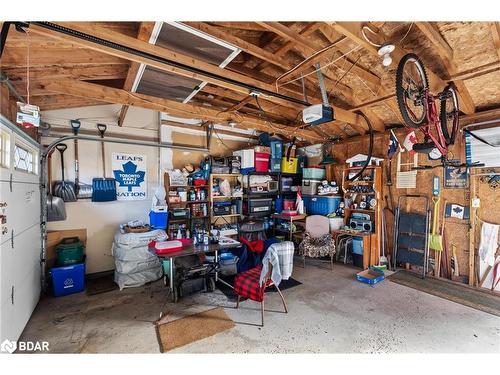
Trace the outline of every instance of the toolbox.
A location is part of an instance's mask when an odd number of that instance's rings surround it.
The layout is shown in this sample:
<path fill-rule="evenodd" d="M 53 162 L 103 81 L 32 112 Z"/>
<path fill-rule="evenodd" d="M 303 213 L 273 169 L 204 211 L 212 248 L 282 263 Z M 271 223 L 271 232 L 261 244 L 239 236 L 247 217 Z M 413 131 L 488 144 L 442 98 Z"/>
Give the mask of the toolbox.
<path fill-rule="evenodd" d="M 321 181 L 313 179 L 303 179 L 302 182 L 302 194 L 305 195 L 316 195 L 318 191 L 318 186 L 322 185 L 321 184 Z"/>
<path fill-rule="evenodd" d="M 269 198 L 261 198 L 257 199 L 250 199 L 248 202 L 248 213 L 249 215 L 256 214 L 260 215 L 269 214 L 272 212 L 273 206 L 273 199 Z"/>
<path fill-rule="evenodd" d="M 56 246 L 55 250 L 56 254 L 56 264 L 60 266 L 72 265 L 73 264 L 81 263 L 84 257 L 84 245 L 82 241 L 77 237 L 69 237 L 67 238 L 63 238 L 60 243 Z"/>

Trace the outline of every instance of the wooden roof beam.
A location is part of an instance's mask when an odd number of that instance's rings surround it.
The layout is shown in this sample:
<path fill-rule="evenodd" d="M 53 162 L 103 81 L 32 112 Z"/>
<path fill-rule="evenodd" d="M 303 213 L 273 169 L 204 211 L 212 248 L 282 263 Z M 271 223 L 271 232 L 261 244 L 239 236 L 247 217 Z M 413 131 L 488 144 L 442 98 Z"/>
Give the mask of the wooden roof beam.
<path fill-rule="evenodd" d="M 164 99 L 137 93 L 133 93 L 120 89 L 74 80 L 62 80 L 56 82 L 50 81 L 46 82 L 42 82 L 43 87 L 47 90 L 52 92 L 111 103 L 120 104 L 139 107 L 172 114 L 174 116 L 196 118 L 203 120 L 217 122 L 226 122 L 235 119 L 233 114 L 221 112 L 220 109 L 181 103 L 172 100 Z M 295 135 L 311 142 L 318 142 L 323 139 L 311 131 L 296 129 L 292 127 L 277 123 L 273 123 L 249 116 L 240 114 L 237 120 L 239 120 L 238 127 L 247 128 L 252 128 L 262 131 L 274 131 L 290 138 Z"/>
<path fill-rule="evenodd" d="M 492 36 L 496 50 L 497 55 L 499 60 L 500 60 L 500 23 L 498 22 L 493 22 L 490 24 L 491 32 Z"/>
<path fill-rule="evenodd" d="M 139 56 L 135 54 L 105 46 L 75 37 L 63 34 L 34 25 L 30 25 L 30 32 L 47 36 L 60 40 L 67 40 L 84 47 L 135 62 L 142 63 L 167 72 L 208 82 L 218 86 L 227 88 L 247 95 L 255 91 L 227 80 L 233 80 L 265 91 L 275 92 L 274 85 L 265 83 L 236 72 L 225 69 L 168 49 L 150 44 L 131 37 L 92 25 L 81 23 L 63 23 L 62 25 L 106 40 L 187 65 L 202 70 L 200 73 L 186 69 L 165 64 L 150 58 Z M 267 99 L 277 104 L 288 106 L 302 106 L 284 98 L 266 95 Z M 288 96 L 302 100 L 301 94 L 288 93 Z M 221 79 L 205 74 L 205 72 L 218 75 Z"/>

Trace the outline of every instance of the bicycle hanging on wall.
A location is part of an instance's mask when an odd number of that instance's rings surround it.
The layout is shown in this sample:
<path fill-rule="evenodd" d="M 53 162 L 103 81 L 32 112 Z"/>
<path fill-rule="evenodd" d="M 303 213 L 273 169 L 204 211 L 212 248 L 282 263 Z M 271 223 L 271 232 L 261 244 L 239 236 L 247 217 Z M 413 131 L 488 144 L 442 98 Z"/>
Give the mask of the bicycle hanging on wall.
<path fill-rule="evenodd" d="M 453 161 L 448 159 L 449 147 L 454 144 L 459 129 L 459 106 L 457 93 L 452 83 L 447 85 L 443 91 L 435 95 L 430 92 L 427 75 L 423 64 L 416 54 L 411 53 L 404 56 L 399 63 L 396 75 L 396 94 L 399 108 L 407 126 L 420 130 L 424 136 L 423 142 L 413 144 L 413 151 L 428 154 L 431 159 L 441 159 L 441 165 L 415 167 L 414 169 L 429 169 L 446 165 L 458 167 L 481 167 L 479 163 L 470 164 Z M 438 112 L 437 101 L 440 101 L 440 109 Z"/>

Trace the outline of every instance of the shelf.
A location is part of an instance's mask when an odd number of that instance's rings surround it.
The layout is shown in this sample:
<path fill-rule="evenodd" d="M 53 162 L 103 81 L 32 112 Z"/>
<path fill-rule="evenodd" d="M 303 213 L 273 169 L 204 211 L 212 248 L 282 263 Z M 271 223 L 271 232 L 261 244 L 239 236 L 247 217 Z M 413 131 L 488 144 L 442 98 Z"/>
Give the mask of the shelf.
<path fill-rule="evenodd" d="M 349 208 L 345 208 L 345 210 L 354 211 L 354 212 L 369 213 L 373 213 L 374 215 L 375 211 L 376 210 L 364 209 L 357 209 Z"/>
<path fill-rule="evenodd" d="M 211 216 L 192 216 L 191 218 L 192 220 L 199 219 L 206 219 L 210 217 Z"/>
<path fill-rule="evenodd" d="M 197 201 L 188 201 L 182 203 L 191 204 L 199 204 L 208 203 L 208 200 L 201 200 Z"/>
<path fill-rule="evenodd" d="M 373 181 L 346 181 L 346 184 L 351 185 L 371 185 L 375 182 Z"/>
<path fill-rule="evenodd" d="M 304 214 L 300 214 L 291 216 L 283 215 L 275 213 L 271 216 L 275 219 L 280 219 L 290 221 L 294 221 L 303 220 L 308 216 Z"/>
<path fill-rule="evenodd" d="M 269 195 L 274 196 L 279 195 L 279 192 L 252 192 L 248 194 L 243 195 L 245 196 L 243 197 L 252 197 L 265 196 Z"/>
<path fill-rule="evenodd" d="M 282 233 L 290 234 L 290 230 L 286 229 L 279 228 L 275 228 L 275 231 Z M 300 230 L 298 231 L 294 231 L 293 230 L 292 235 L 298 234 L 301 234 L 305 232 Z"/>
<path fill-rule="evenodd" d="M 173 218 L 168 220 L 168 224 L 172 223 L 181 222 L 187 221 L 191 219 L 192 218 Z"/>
<path fill-rule="evenodd" d="M 234 197 L 218 196 L 212 196 L 211 198 L 214 200 L 226 200 L 239 199 L 243 198 L 241 196 L 239 197 Z"/>
<path fill-rule="evenodd" d="M 233 217 L 238 217 L 242 215 L 240 214 L 228 214 L 226 215 L 213 215 L 210 217 L 215 218 Z"/>
<path fill-rule="evenodd" d="M 242 175 L 240 174 L 218 174 L 214 173 L 212 174 L 210 175 L 217 178 L 218 177 L 239 177 Z"/>

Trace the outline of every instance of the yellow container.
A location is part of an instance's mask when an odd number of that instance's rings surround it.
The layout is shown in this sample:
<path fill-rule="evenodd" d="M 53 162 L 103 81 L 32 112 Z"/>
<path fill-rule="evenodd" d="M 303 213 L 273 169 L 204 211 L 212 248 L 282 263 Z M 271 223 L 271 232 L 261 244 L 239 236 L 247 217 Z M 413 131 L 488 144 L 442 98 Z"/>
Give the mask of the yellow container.
<path fill-rule="evenodd" d="M 282 173 L 297 173 L 298 163 L 298 158 L 295 158 L 295 157 L 287 159 L 288 158 L 284 157 L 282 159 Z"/>

